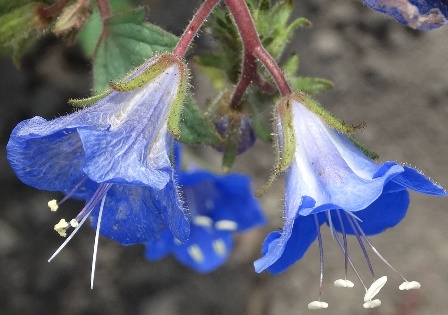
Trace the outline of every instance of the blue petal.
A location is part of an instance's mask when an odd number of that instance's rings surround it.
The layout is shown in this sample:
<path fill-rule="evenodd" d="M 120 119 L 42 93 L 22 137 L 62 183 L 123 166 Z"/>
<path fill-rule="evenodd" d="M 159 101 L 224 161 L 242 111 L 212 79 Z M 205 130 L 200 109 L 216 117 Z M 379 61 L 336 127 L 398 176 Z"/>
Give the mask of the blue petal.
<path fill-rule="evenodd" d="M 82 169 L 85 159 L 83 147 L 76 129 L 70 128 L 64 129 L 60 119 L 56 119 L 52 121 L 47 121 L 40 117 L 35 117 L 18 124 L 13 131 L 7 146 L 7 157 L 12 167 L 20 180 L 29 185 L 38 189 L 53 191 L 61 191 L 66 193 L 78 184 L 85 175 Z M 93 193 L 99 185 L 88 179 L 81 188 L 73 194 L 73 198 L 84 198 L 87 192 Z"/>
<path fill-rule="evenodd" d="M 443 196 L 447 196 L 447 194 L 443 188 L 439 185 L 435 184 L 418 171 L 408 166 L 404 166 L 405 171 L 401 174 L 393 178 L 393 182 L 402 186 L 406 188 L 411 189 L 417 192 L 433 195 Z"/>
<path fill-rule="evenodd" d="M 375 10 L 391 16 L 401 23 L 416 29 L 425 30 L 429 30 L 437 28 L 447 23 L 448 11 L 448 3 L 443 0 L 363 0 L 363 2 Z"/>
<path fill-rule="evenodd" d="M 190 239 L 187 243 L 176 245 L 173 250 L 173 254 L 180 262 L 201 273 L 206 273 L 214 270 L 223 264 L 227 259 L 233 247 L 232 236 L 230 232 L 221 232 L 211 229 L 193 225 L 191 231 Z"/>
<path fill-rule="evenodd" d="M 286 222 L 282 232 L 271 232 L 265 240 L 262 249 L 263 256 L 254 262 L 256 272 L 261 272 L 266 269 L 273 274 L 277 274 L 282 272 L 297 261 L 301 259 L 310 246 L 317 237 L 317 233 L 314 215 L 306 216 L 299 216 L 292 222 Z M 323 213 L 318 215 L 319 225 L 325 221 Z"/>
<path fill-rule="evenodd" d="M 358 223 L 366 235 L 373 235 L 383 232 L 387 229 L 395 226 L 405 217 L 410 201 L 409 194 L 405 189 L 400 191 L 391 193 L 384 193 L 373 203 L 365 209 L 355 213 L 356 217 L 360 219 Z M 346 218 L 351 215 L 341 211 L 341 216 L 346 234 L 355 234 L 351 225 Z M 335 211 L 331 211 L 332 225 L 338 232 L 342 232 L 342 230 L 339 218 Z"/>
<path fill-rule="evenodd" d="M 160 191 L 156 191 L 150 188 L 142 186 L 120 185 L 113 185 L 107 193 L 101 223 L 100 230 L 101 234 L 118 242 L 124 245 L 131 245 L 137 243 L 146 243 L 160 236 L 169 228 L 173 228 L 173 231 L 180 240 L 184 240 L 188 238 L 189 224 L 185 217 L 182 207 L 178 207 L 176 198 L 165 196 L 164 190 Z M 98 214 L 100 205 L 97 205 L 91 214 L 92 226 L 96 228 Z"/>
<path fill-rule="evenodd" d="M 172 233 L 168 230 L 159 237 L 145 244 L 146 248 L 145 253 L 145 258 L 149 260 L 159 260 L 163 258 L 169 254 L 173 249 L 175 245 L 174 242 L 174 237 Z"/>

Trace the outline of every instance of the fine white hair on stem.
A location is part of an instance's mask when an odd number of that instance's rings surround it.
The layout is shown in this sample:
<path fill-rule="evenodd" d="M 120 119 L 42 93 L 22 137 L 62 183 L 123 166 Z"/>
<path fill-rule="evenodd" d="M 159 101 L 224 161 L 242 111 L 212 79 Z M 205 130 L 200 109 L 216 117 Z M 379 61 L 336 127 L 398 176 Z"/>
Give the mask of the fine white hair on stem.
<path fill-rule="evenodd" d="M 98 216 L 94 245 L 93 255 L 92 259 L 91 276 L 91 281 L 90 288 L 93 289 L 95 271 L 97 254 L 99 234 L 103 210 L 106 197 L 106 194 L 102 199 Z"/>

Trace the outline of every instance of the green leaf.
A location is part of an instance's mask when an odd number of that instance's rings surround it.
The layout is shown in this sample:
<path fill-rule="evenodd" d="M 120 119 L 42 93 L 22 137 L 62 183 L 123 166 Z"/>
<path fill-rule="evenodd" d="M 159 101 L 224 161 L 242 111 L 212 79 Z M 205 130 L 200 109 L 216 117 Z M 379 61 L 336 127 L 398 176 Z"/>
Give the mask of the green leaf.
<path fill-rule="evenodd" d="M 182 111 L 182 118 L 180 121 L 180 137 L 176 139 L 185 144 L 204 144 L 214 146 L 222 145 L 224 141 L 217 131 L 212 123 L 204 114 L 191 96 L 187 96 Z"/>
<path fill-rule="evenodd" d="M 334 84 L 330 81 L 325 79 L 299 76 L 296 74 L 299 64 L 299 57 L 296 55 L 292 55 L 286 62 L 282 68 L 289 84 L 294 91 L 301 91 L 311 95 L 315 95 L 321 92 L 325 91 L 334 87 Z"/>
<path fill-rule="evenodd" d="M 177 43 L 177 38 L 171 34 L 154 25 L 144 22 L 146 12 L 144 8 L 138 8 L 116 15 L 108 20 L 107 25 L 107 31 L 103 36 L 99 36 L 99 40 L 94 57 L 93 65 L 94 83 L 94 90 L 97 92 L 107 89 L 109 81 L 115 81 L 123 77 L 132 69 L 141 64 L 156 53 L 171 51 Z M 90 54 L 92 47 L 90 41 L 85 40 L 85 50 Z"/>

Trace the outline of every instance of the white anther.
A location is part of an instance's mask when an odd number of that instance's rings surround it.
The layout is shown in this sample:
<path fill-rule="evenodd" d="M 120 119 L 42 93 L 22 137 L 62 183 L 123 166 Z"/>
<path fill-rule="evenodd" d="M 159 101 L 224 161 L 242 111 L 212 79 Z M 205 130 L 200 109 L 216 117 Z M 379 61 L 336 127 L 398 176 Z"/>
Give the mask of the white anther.
<path fill-rule="evenodd" d="M 48 206 L 52 212 L 54 212 L 58 210 L 58 207 L 57 200 L 53 199 L 54 200 L 50 200 L 48 203 Z"/>
<path fill-rule="evenodd" d="M 204 261 L 204 257 L 202 252 L 199 246 L 195 244 L 188 247 L 187 250 L 189 254 L 194 261 L 198 263 L 202 263 Z"/>
<path fill-rule="evenodd" d="M 364 303 L 363 306 L 365 308 L 375 308 L 381 305 L 381 301 L 378 299 L 374 299 L 376 300 L 370 300 Z"/>
<path fill-rule="evenodd" d="M 421 288 L 421 284 L 419 282 L 415 281 L 405 281 L 407 282 L 403 282 L 399 287 L 400 290 L 406 290 L 419 289 Z"/>
<path fill-rule="evenodd" d="M 311 310 L 325 309 L 328 308 L 328 303 L 320 301 L 313 301 L 308 304 L 308 308 Z"/>
<path fill-rule="evenodd" d="M 65 219 L 61 219 L 54 227 L 54 230 L 59 233 L 60 236 L 65 237 L 67 236 L 66 231 L 66 229 L 69 225 L 66 221 Z"/>
<path fill-rule="evenodd" d="M 206 216 L 197 216 L 193 218 L 193 223 L 198 226 L 209 227 L 211 227 L 213 223 L 212 219 Z"/>
<path fill-rule="evenodd" d="M 227 250 L 226 245 L 222 239 L 216 239 L 218 240 L 214 240 L 212 244 L 214 250 L 216 254 L 220 256 L 224 256 L 226 254 Z"/>
<path fill-rule="evenodd" d="M 79 223 L 76 219 L 72 219 L 70 222 L 70 226 L 74 228 L 76 228 L 79 224 Z"/>
<path fill-rule="evenodd" d="M 215 228 L 218 230 L 234 231 L 238 228 L 238 224 L 234 221 L 228 220 L 220 220 L 215 223 Z"/>
<path fill-rule="evenodd" d="M 364 297 L 364 302 L 366 302 L 370 301 L 376 296 L 387 281 L 387 276 L 383 276 L 372 283 L 372 284 L 367 291 Z"/>
<path fill-rule="evenodd" d="M 181 241 L 174 237 L 174 243 L 177 245 L 182 245 L 183 243 Z"/>
<path fill-rule="evenodd" d="M 354 283 L 349 280 L 345 279 L 339 279 L 335 281 L 334 284 L 336 287 L 349 288 L 350 288 L 354 287 Z"/>

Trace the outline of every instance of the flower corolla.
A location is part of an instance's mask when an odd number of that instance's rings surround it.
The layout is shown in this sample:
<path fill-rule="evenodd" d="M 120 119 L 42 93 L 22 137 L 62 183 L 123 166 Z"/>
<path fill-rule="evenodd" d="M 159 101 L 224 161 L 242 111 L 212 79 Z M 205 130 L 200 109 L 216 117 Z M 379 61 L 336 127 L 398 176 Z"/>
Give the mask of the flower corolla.
<path fill-rule="evenodd" d="M 435 29 L 448 23 L 448 3 L 443 0 L 363 0 L 364 3 L 375 10 L 391 16 L 401 23 L 415 29 L 426 30 Z"/>
<path fill-rule="evenodd" d="M 38 189 L 63 192 L 67 197 L 58 202 L 52 201 L 48 204 L 53 211 L 69 197 L 86 200 L 86 205 L 72 222 L 72 228 L 90 216 L 94 227 L 101 219 L 100 233 L 125 245 L 146 242 L 162 234 L 168 228 L 180 241 L 188 239 L 189 227 L 177 189 L 170 160 L 173 138 L 168 129 L 168 119 L 182 103 L 185 95 L 188 75 L 185 64 L 172 54 L 163 54 L 150 59 L 119 83 L 111 84 L 114 89 L 85 109 L 52 120 L 36 117 L 20 122 L 13 131 L 7 146 L 7 157 L 17 176 L 25 183 Z M 68 226 L 60 227 L 58 231 L 63 236 Z M 97 217 L 102 208 L 102 219 Z M 103 207 L 99 205 L 103 199 Z"/>
<path fill-rule="evenodd" d="M 217 175 L 201 169 L 193 169 L 184 171 L 178 166 L 176 170 L 180 190 L 191 215 L 191 232 L 187 242 L 182 243 L 168 230 L 160 237 L 146 244 L 146 258 L 150 260 L 158 260 L 171 253 L 182 263 L 195 270 L 202 273 L 210 272 L 221 266 L 227 259 L 233 247 L 233 233 L 238 232 L 244 232 L 256 226 L 265 224 L 265 218 L 257 201 L 250 189 L 250 177 L 234 173 L 223 175 Z M 175 159 L 180 162 L 180 152 Z"/>

